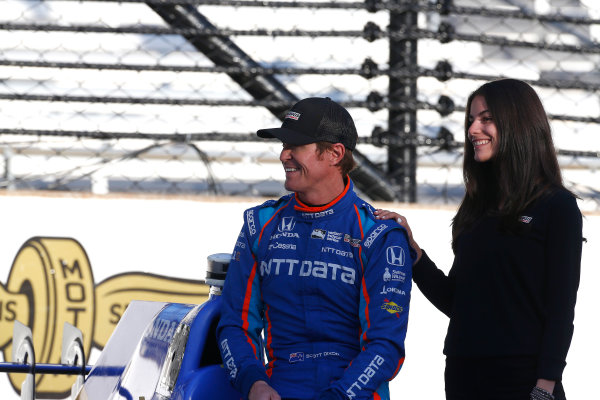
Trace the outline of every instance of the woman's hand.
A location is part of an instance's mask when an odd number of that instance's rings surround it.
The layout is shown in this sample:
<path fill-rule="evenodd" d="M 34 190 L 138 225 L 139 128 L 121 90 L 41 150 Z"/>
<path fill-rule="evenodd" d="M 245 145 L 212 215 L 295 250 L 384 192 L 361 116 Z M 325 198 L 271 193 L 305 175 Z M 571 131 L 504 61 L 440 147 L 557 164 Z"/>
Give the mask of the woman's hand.
<path fill-rule="evenodd" d="M 536 386 L 547 391 L 552 394 L 554 390 L 555 385 L 555 381 L 548 380 L 544 379 L 538 379 L 536 383 Z"/>
<path fill-rule="evenodd" d="M 530 399 L 535 400 L 549 400 L 555 398 L 553 394 L 555 386 L 555 381 L 548 380 L 544 379 L 538 379 L 535 386 L 530 395 Z"/>
<path fill-rule="evenodd" d="M 381 219 L 384 220 L 389 219 L 393 219 L 397 221 L 400 225 L 404 227 L 407 232 L 410 246 L 414 249 L 417 254 L 417 258 L 415 259 L 413 264 L 418 262 L 422 255 L 422 250 L 416 242 L 413 237 L 412 232 L 406 218 L 395 212 L 390 211 L 388 210 L 378 209 L 374 211 L 374 213 L 377 219 Z"/>

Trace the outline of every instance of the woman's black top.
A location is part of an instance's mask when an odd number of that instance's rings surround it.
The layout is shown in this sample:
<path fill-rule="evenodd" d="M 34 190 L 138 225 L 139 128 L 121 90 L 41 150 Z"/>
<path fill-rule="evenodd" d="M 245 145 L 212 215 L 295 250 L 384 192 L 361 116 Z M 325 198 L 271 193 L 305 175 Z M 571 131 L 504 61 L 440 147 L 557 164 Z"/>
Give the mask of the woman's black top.
<path fill-rule="evenodd" d="M 561 380 L 566 357 L 573 333 L 574 310 L 579 282 L 582 244 L 582 217 L 575 198 L 566 190 L 562 189 L 539 199 L 519 216 L 519 233 L 510 233 L 500 227 L 500 217 L 491 215 L 482 217 L 471 229 L 461 234 L 457 242 L 454 262 L 447 277 L 423 252 L 423 257 L 413 268 L 413 279 L 424 295 L 440 310 L 450 317 L 444 352 L 447 356 L 476 357 L 534 356 L 538 358 L 538 378 Z"/>

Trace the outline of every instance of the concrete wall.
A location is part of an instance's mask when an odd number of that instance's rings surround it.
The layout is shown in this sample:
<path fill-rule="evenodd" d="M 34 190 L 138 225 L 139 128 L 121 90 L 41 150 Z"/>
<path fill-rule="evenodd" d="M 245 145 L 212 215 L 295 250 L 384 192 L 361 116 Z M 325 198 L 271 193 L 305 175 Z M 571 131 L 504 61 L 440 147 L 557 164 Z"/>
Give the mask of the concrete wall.
<path fill-rule="evenodd" d="M 88 255 L 95 285 L 110 278 L 133 272 L 142 272 L 162 276 L 167 280 L 195 280 L 202 280 L 208 254 L 231 251 L 242 222 L 241 214 L 244 209 L 263 201 L 259 199 L 180 197 L 123 197 L 80 195 L 53 193 L 18 193 L 2 192 L 0 196 L 0 208 L 2 212 L 0 236 L 0 281 L 6 290 L 0 291 L 2 312 L 0 319 L 4 332 L 18 311 L 19 298 L 9 286 L 9 281 L 17 279 L 11 273 L 12 263 L 24 243 L 33 236 L 75 238 Z M 391 385 L 393 399 L 425 398 L 430 399 L 443 399 L 443 376 L 444 360 L 442 349 L 448 319 L 430 304 L 415 286 L 412 297 L 406 359 L 403 369 Z M 567 393 L 571 399 L 587 398 L 594 390 L 593 360 L 600 358 L 600 347 L 594 327 L 600 296 L 597 286 L 600 279 L 598 264 L 600 257 L 600 214 L 587 214 L 584 221 L 584 235 L 588 240 L 584 247 L 581 283 L 576 311 L 575 332 L 564 377 Z M 441 268 L 449 269 L 452 261 L 449 224 L 454 213 L 454 207 L 428 208 L 398 204 L 374 204 L 401 212 L 408 218 L 416 238 Z M 6 375 L 0 376 L 0 391 L 7 398 L 18 398 Z M 91 364 L 100 352 L 96 349 L 91 352 Z M 12 328 L 1 336 L 11 335 Z M 66 296 L 77 297 L 78 292 Z M 56 334 L 61 335 L 62 327 Z"/>

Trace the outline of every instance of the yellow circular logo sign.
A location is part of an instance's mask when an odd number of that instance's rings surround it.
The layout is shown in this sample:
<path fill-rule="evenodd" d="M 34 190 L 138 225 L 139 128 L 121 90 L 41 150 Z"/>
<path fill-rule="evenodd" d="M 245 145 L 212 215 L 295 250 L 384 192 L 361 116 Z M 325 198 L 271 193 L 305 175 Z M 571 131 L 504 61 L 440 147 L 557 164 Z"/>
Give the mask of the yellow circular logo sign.
<path fill-rule="evenodd" d="M 85 355 L 89 354 L 92 347 L 103 348 L 130 301 L 137 300 L 200 304 L 207 300 L 209 288 L 201 281 L 180 279 L 145 273 L 130 272 L 113 276 L 95 286 L 91 265 L 86 253 L 79 242 L 71 238 L 35 237 L 28 240 L 20 249 L 13 262 L 6 285 L 0 284 L 0 348 L 3 352 L 4 360 L 9 360 L 12 349 L 12 326 L 16 319 L 31 328 L 37 363 L 60 363 L 62 340 L 62 328 L 65 321 L 82 330 Z M 36 374 L 36 393 L 41 396 L 48 395 L 52 397 L 69 395 L 75 376 Z M 21 384 L 25 378 L 24 374 L 9 374 L 9 379 L 15 391 L 19 392 Z"/>

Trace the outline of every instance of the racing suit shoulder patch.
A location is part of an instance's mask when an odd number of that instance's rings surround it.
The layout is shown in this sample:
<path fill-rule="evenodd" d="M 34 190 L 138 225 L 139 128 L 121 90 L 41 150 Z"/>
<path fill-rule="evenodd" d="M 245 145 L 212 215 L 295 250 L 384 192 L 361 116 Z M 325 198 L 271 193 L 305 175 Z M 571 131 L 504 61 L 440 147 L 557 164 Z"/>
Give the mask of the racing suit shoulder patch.
<path fill-rule="evenodd" d="M 281 198 L 277 200 L 269 200 L 257 207 L 259 215 L 259 222 L 261 227 L 270 220 L 273 215 L 281 208 L 288 204 L 291 199 L 292 194 L 281 197 Z"/>
<path fill-rule="evenodd" d="M 370 231 L 366 234 L 366 238 L 363 243 L 363 248 L 364 246 L 367 254 L 375 241 L 381 240 L 393 231 L 399 233 L 405 241 L 406 246 L 412 260 L 416 259 L 416 251 L 408 244 L 409 242 L 408 234 L 404 228 L 394 220 L 377 220 Z M 399 236 L 397 240 L 400 240 Z"/>
<path fill-rule="evenodd" d="M 371 205 L 365 202 L 358 207 L 359 215 L 365 236 L 366 239 L 368 233 L 372 228 L 378 221 L 375 217 L 373 213 L 373 209 Z"/>
<path fill-rule="evenodd" d="M 260 205 L 247 209 L 244 214 L 245 222 L 251 237 L 256 237 L 260 232 L 263 226 L 278 210 L 289 202 L 291 195 L 286 195 L 277 200 L 268 200 Z"/>
<path fill-rule="evenodd" d="M 365 234 L 363 242 L 363 247 L 368 250 L 378 238 L 386 231 L 396 228 L 402 229 L 402 227 L 392 220 L 378 220 L 373 213 L 374 209 L 370 204 L 364 202 L 359 207 L 359 213 Z"/>
<path fill-rule="evenodd" d="M 369 230 L 366 232 L 364 241 L 363 242 L 363 247 L 367 249 L 371 247 L 378 237 L 380 237 L 383 232 L 391 228 L 389 224 L 384 221 L 375 221 L 371 226 Z"/>
<path fill-rule="evenodd" d="M 290 201 L 294 194 L 290 192 L 290 194 L 285 195 L 280 198 L 276 200 L 273 199 L 267 200 L 261 204 L 252 208 L 256 209 L 261 209 L 270 208 L 276 210 Z"/>
<path fill-rule="evenodd" d="M 373 206 L 370 204 L 366 202 L 364 202 L 358 207 L 363 210 L 364 210 L 365 213 L 370 219 L 375 220 L 376 220 L 374 213 L 375 210 Z"/>

